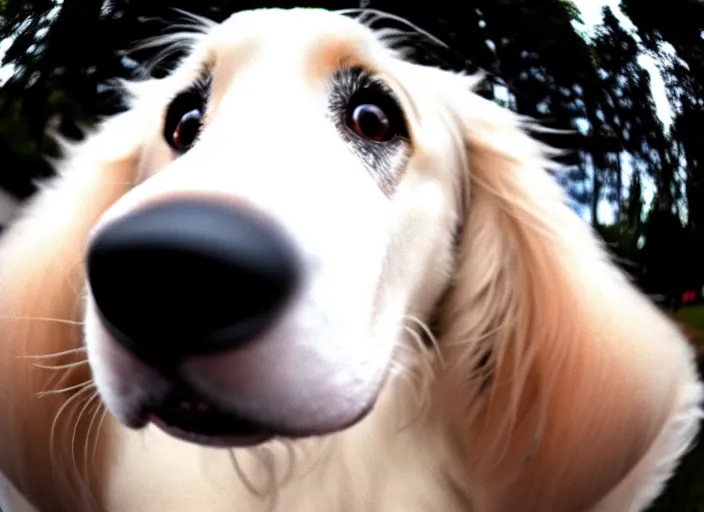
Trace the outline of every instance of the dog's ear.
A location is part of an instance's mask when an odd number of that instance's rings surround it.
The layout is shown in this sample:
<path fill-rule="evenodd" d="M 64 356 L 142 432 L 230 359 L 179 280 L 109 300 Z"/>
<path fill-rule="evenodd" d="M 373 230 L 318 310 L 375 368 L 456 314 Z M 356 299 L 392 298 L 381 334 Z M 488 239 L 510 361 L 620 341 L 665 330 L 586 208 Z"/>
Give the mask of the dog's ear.
<path fill-rule="evenodd" d="M 477 491 L 478 510 L 490 512 L 537 511 L 639 511 L 657 495 L 697 432 L 701 391 L 693 361 L 693 352 L 676 327 L 629 282 L 610 260 L 591 228 L 570 209 L 561 188 L 548 171 L 550 165 L 544 149 L 524 131 L 525 120 L 467 90 L 468 80 L 444 73 L 433 80 L 459 134 L 466 157 L 465 199 L 457 276 L 440 319 L 440 341 L 446 360 L 455 362 L 437 388 L 463 445 L 463 457 Z"/>
<path fill-rule="evenodd" d="M 135 108 L 110 120 L 84 144 L 72 149 L 58 177 L 48 182 L 21 212 L 18 219 L 3 235 L 0 246 L 0 440 L 0 469 L 19 489 L 42 510 L 85 510 L 85 487 L 81 487 L 81 473 L 88 474 L 100 416 L 82 342 L 82 301 L 85 288 L 83 258 L 89 232 L 99 216 L 130 187 L 134 179 L 144 122 Z M 54 502 L 59 495 L 61 504 Z"/>

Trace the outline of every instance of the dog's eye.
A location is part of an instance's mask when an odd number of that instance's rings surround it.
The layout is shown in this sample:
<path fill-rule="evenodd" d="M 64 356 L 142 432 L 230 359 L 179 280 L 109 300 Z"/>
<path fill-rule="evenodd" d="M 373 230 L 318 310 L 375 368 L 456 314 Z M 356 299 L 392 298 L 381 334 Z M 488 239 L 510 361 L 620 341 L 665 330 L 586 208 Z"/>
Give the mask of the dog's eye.
<path fill-rule="evenodd" d="M 203 122 L 204 102 L 204 96 L 198 91 L 192 90 L 183 93 L 177 96 L 172 102 L 167 110 L 163 134 L 165 140 L 173 149 L 181 153 L 188 151 L 194 144 L 201 130 Z"/>
<path fill-rule="evenodd" d="M 202 124 L 202 112 L 198 109 L 193 109 L 182 116 L 177 125 L 172 135 L 172 146 L 179 151 L 186 151 L 193 145 L 200 131 Z"/>
<path fill-rule="evenodd" d="M 352 96 L 347 106 L 347 118 L 346 123 L 349 129 L 361 138 L 375 142 L 387 142 L 399 137 L 409 138 L 403 113 L 395 100 L 382 91 L 373 86 L 372 88 L 362 89 Z"/>
<path fill-rule="evenodd" d="M 384 142 L 390 140 L 394 136 L 389 118 L 385 112 L 379 106 L 372 104 L 362 104 L 357 106 L 352 110 L 348 124 L 351 129 L 359 136 L 372 141 L 379 142 Z"/>

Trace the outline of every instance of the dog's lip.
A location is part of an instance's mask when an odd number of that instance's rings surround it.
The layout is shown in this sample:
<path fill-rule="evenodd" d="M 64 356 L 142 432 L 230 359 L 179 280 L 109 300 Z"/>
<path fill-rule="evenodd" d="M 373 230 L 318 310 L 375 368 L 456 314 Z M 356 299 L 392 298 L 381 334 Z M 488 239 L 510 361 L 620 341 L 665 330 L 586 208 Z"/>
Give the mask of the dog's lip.
<path fill-rule="evenodd" d="M 219 410 L 204 400 L 196 401 L 190 398 L 170 396 L 167 400 L 163 400 L 149 406 L 145 405 L 136 413 L 122 420 L 123 424 L 134 429 L 142 429 L 152 424 L 167 434 L 180 440 L 203 446 L 219 448 L 233 448 L 255 446 L 277 438 L 296 439 L 327 435 L 353 426 L 369 414 L 374 407 L 375 401 L 363 409 L 354 417 L 344 424 L 331 429 L 323 428 L 306 431 L 270 427 L 247 419 L 234 413 Z"/>
<path fill-rule="evenodd" d="M 142 394 L 141 400 L 132 401 L 131 406 L 124 408 L 119 416 L 119 421 L 128 428 L 138 430 L 146 428 L 151 424 L 173 437 L 185 441 L 204 446 L 233 448 L 251 446 L 263 443 L 275 438 L 294 440 L 304 438 L 326 436 L 352 427 L 363 420 L 374 409 L 378 399 L 380 389 L 375 392 L 368 402 L 357 410 L 355 414 L 339 422 L 312 422 L 306 426 L 291 424 L 280 416 L 278 423 L 271 423 L 264 417 L 260 418 L 244 415 L 231 408 L 217 405 L 208 394 L 198 390 L 182 376 L 170 377 L 171 382 L 158 392 Z M 388 369 L 378 386 L 381 388 L 388 377 Z M 210 427 L 202 428 L 204 423 Z"/>
<path fill-rule="evenodd" d="M 195 444 L 211 447 L 229 448 L 253 446 L 267 441 L 274 437 L 274 434 L 268 433 L 263 431 L 259 432 L 253 432 L 247 435 L 227 436 L 214 436 L 202 434 L 182 429 L 178 426 L 172 425 L 163 420 L 158 416 L 150 414 L 147 420 L 172 437 Z"/>
<path fill-rule="evenodd" d="M 232 447 L 249 446 L 261 443 L 275 436 L 276 432 L 258 423 L 238 414 L 218 408 L 209 401 L 191 394 L 171 393 L 143 409 L 136 426 L 143 427 L 150 423 L 173 437 L 196 444 L 219 447 Z"/>

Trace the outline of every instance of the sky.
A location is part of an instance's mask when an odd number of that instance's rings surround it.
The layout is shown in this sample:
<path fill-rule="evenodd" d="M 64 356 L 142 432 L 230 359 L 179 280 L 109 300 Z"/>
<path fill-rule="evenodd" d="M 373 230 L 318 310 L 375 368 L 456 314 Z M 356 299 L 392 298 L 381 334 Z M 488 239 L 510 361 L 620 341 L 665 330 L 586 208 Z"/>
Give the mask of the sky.
<path fill-rule="evenodd" d="M 620 8 L 620 0 L 572 0 L 581 12 L 584 26 L 575 25 L 577 29 L 587 37 L 592 36 L 596 27 L 601 24 L 603 7 L 609 6 L 621 24 L 640 44 L 641 40 L 636 32 L 636 28 L 627 16 L 623 14 Z M 671 128 L 673 113 L 672 107 L 667 98 L 664 81 L 654 58 L 642 47 L 642 52 L 638 59 L 639 64 L 650 74 L 651 82 L 651 90 L 657 113 L 667 131 Z M 599 205 L 598 211 L 599 221 L 603 223 L 612 223 L 615 219 L 615 211 L 609 203 L 602 201 Z M 645 203 L 644 211 L 648 210 L 656 191 L 655 183 L 645 176 L 642 183 Z M 629 158 L 625 154 L 622 162 L 624 173 L 624 186 L 627 191 L 632 175 L 632 169 Z M 579 212 L 586 220 L 591 221 L 591 213 L 588 207 Z M 663 46 L 662 50 L 674 53 L 674 49 L 668 44 Z"/>
<path fill-rule="evenodd" d="M 593 35 L 596 27 L 601 24 L 603 7 L 609 6 L 625 29 L 632 33 L 636 41 L 640 40 L 631 21 L 619 9 L 620 0 L 572 0 L 581 12 L 584 25 L 575 24 L 575 28 L 587 38 Z M 639 58 L 640 65 L 651 75 L 651 85 L 653 97 L 658 114 L 667 130 L 671 125 L 673 114 L 671 106 L 668 102 L 662 77 L 652 56 L 644 51 Z M 614 210 L 607 202 L 602 202 L 599 207 L 599 221 L 608 223 L 614 219 Z M 655 192 L 655 185 L 646 181 L 643 182 L 646 207 L 648 206 Z M 0 87 L 12 74 L 13 70 L 11 66 L 0 67 Z M 8 38 L 0 42 L 0 60 L 13 41 Z M 626 157 L 624 163 L 625 175 L 623 184 L 627 187 L 630 180 L 629 163 Z M 586 220 L 590 221 L 591 212 L 586 208 L 579 212 Z M 57 10 L 52 14 L 56 14 Z"/>
<path fill-rule="evenodd" d="M 633 23 L 620 10 L 620 0 L 572 0 L 581 12 L 582 24 L 576 22 L 572 23 L 577 32 L 587 39 L 593 37 L 598 26 L 602 24 L 602 17 L 603 8 L 607 6 L 611 8 L 623 28 L 628 31 L 640 44 L 640 38 Z M 641 54 L 638 59 L 639 64 L 651 75 L 651 90 L 657 113 L 667 131 L 670 127 L 673 119 L 673 111 L 667 97 L 663 78 L 652 55 L 647 52 L 644 47 L 641 47 Z M 599 204 L 597 213 L 600 224 L 609 224 L 615 222 L 616 214 L 615 207 L 603 199 Z M 642 180 L 644 207 L 644 211 L 648 211 L 656 190 L 655 183 L 646 175 Z M 624 152 L 622 156 L 623 182 L 624 190 L 628 190 L 633 173 L 630 155 Z M 591 208 L 587 205 L 574 205 L 579 214 L 587 221 L 591 223 Z M 576 124 L 580 132 L 586 134 L 589 130 L 589 125 L 586 120 L 577 120 Z M 509 92 L 500 86 L 495 89 L 496 98 L 507 100 Z M 674 53 L 674 49 L 670 46 L 661 48 Z M 587 168 L 588 174 L 591 169 Z"/>
<path fill-rule="evenodd" d="M 592 34 L 595 27 L 602 23 L 602 7 L 609 6 L 619 20 L 620 24 L 640 43 L 640 38 L 636 32 L 636 28 L 629 19 L 621 11 L 619 5 L 621 0 L 573 0 L 573 3 L 580 9 L 586 28 L 588 35 Z M 640 56 L 639 61 L 640 65 L 649 72 L 651 76 L 653 97 L 655 103 L 660 117 L 668 129 L 672 120 L 673 112 L 666 95 L 664 83 L 661 75 L 652 56 L 644 53 Z M 666 48 L 666 50 L 675 51 L 670 48 Z"/>
<path fill-rule="evenodd" d="M 7 65 L 0 68 L 0 86 L 4 84 L 7 79 L 12 75 L 13 71 L 12 66 Z M 13 39 L 11 38 L 7 38 L 0 41 L 0 60 L 4 57 L 5 53 L 12 43 Z"/>

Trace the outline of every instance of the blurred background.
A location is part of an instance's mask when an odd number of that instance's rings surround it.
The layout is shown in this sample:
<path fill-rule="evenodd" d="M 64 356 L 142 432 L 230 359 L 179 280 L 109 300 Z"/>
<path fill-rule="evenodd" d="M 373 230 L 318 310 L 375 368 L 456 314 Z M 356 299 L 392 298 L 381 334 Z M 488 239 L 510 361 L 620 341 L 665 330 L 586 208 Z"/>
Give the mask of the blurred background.
<path fill-rule="evenodd" d="M 406 0 L 326 1 L 304 3 L 240 0 L 0 0 L 0 229 L 10 221 L 20 205 L 35 192 L 37 180 L 53 175 L 53 161 L 58 155 L 54 132 L 78 141 L 95 122 L 124 108 L 111 85 L 115 78 L 143 78 L 142 65 L 158 54 L 158 48 L 133 51 L 140 41 L 169 31 L 174 22 L 184 22 L 175 8 L 219 21 L 240 10 L 262 7 L 374 8 L 404 17 L 448 44 L 447 50 L 420 35 L 413 38 L 415 60 L 457 70 L 489 72 L 488 81 L 480 93 L 509 108 L 536 118 L 544 125 L 569 131 L 559 135 L 539 136 L 552 145 L 566 150 L 561 160 L 568 171 L 561 178 L 578 213 L 598 231 L 608 245 L 615 260 L 631 275 L 638 286 L 682 325 L 693 345 L 704 348 L 704 0 L 440 0 L 411 2 Z M 697 445 L 652 511 L 704 511 L 704 449 Z M 164 76 L 178 57 L 176 53 L 150 69 L 151 76 Z"/>

